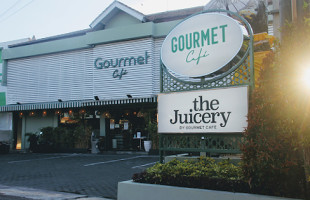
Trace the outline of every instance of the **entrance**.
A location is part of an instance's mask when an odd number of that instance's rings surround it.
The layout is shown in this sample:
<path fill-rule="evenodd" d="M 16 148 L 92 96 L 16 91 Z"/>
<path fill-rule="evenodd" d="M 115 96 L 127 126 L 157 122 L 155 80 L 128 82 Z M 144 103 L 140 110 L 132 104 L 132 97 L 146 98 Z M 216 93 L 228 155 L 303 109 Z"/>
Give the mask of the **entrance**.
<path fill-rule="evenodd" d="M 125 111 L 121 110 L 115 110 L 111 111 L 111 117 L 105 119 L 105 128 L 106 136 L 105 138 L 106 150 L 130 150 L 137 151 L 144 150 L 143 143 L 148 137 L 148 133 L 146 129 L 146 124 L 149 122 L 147 121 L 156 119 L 156 113 L 157 115 L 156 109 L 143 109 L 139 110 L 135 109 L 130 109 Z"/>
<path fill-rule="evenodd" d="M 20 150 L 22 146 L 22 119 L 17 113 L 13 113 L 13 149 L 15 149 Z"/>

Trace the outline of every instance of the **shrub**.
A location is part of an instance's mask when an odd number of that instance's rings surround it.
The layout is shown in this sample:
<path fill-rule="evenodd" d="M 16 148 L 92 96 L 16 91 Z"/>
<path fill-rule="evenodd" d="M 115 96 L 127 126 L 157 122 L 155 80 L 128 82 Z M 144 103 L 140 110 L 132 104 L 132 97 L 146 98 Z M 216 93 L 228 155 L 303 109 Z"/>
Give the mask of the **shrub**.
<path fill-rule="evenodd" d="M 27 133 L 29 143 L 30 141 L 30 146 L 29 150 L 33 152 L 39 152 L 43 153 L 56 152 L 71 150 L 75 148 L 87 149 L 90 145 L 90 140 L 91 130 L 89 127 L 85 127 L 81 125 L 77 126 L 71 127 L 45 127 L 40 130 L 42 134 Z"/>
<path fill-rule="evenodd" d="M 240 167 L 234 165 L 227 160 L 217 163 L 213 159 L 209 158 L 204 158 L 197 162 L 187 162 L 189 161 L 182 162 L 175 160 L 169 162 L 165 164 L 157 163 L 152 167 L 141 173 L 135 174 L 133 176 L 133 180 L 136 182 L 177 186 L 196 188 L 209 189 L 214 189 L 227 191 L 240 192 L 248 192 L 249 188 L 248 184 L 242 180 L 242 172 Z"/>
<path fill-rule="evenodd" d="M 91 128 L 83 125 L 80 125 L 76 127 L 73 132 L 75 141 L 75 147 L 78 148 L 85 148 L 85 149 L 89 147 L 90 145 L 90 140 L 92 132 L 91 133 Z"/>
<path fill-rule="evenodd" d="M 245 177 L 249 182 L 253 190 L 260 193 L 291 197 L 302 197 L 306 191 L 305 187 L 306 183 L 305 170 L 307 166 L 307 155 L 304 150 L 309 148 L 309 131 L 310 133 L 309 116 L 309 90 L 301 80 L 307 66 L 305 60 L 309 61 L 310 31 L 309 19 L 306 18 L 305 23 L 295 24 L 289 24 L 282 29 L 283 37 L 281 43 L 277 46 L 274 54 L 271 53 L 264 62 L 258 86 L 251 94 L 248 118 L 248 126 L 244 134 L 245 142 L 242 147 L 243 153 L 243 169 Z"/>
<path fill-rule="evenodd" d="M 29 150 L 32 152 L 38 152 L 38 142 L 39 136 L 37 134 L 33 133 L 26 133 L 26 136 L 28 136 L 27 142 L 28 141 L 30 145 L 29 146 Z"/>

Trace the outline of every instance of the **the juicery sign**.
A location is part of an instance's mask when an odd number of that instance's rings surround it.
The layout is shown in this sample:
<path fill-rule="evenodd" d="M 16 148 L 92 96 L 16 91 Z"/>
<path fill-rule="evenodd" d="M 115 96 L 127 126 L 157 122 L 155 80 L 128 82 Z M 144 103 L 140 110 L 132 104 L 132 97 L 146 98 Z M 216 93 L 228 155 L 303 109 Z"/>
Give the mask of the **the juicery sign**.
<path fill-rule="evenodd" d="M 158 133 L 193 133 L 216 132 L 242 132 L 247 125 L 248 102 L 247 87 L 238 87 L 234 88 L 206 90 L 178 93 L 164 94 L 160 94 L 158 98 Z"/>
<path fill-rule="evenodd" d="M 161 51 L 161 58 L 164 65 L 177 74 L 184 75 L 190 77 L 199 77 L 207 75 L 217 71 L 223 67 L 235 57 L 241 48 L 243 41 L 243 35 L 241 27 L 237 21 L 223 14 L 211 13 L 202 13 L 186 19 L 173 29 L 164 40 Z"/>

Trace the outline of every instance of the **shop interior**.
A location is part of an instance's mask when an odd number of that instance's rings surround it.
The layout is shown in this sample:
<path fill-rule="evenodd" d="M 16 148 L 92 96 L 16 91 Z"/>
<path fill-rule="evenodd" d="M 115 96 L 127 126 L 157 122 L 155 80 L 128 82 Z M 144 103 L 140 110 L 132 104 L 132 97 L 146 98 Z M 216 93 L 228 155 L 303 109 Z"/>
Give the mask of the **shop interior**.
<path fill-rule="evenodd" d="M 58 131 L 64 129 L 63 134 L 72 135 L 72 141 L 69 146 L 72 148 L 91 148 L 91 141 L 96 139 L 98 148 L 101 151 L 119 150 L 144 151 L 143 140 L 152 140 L 151 132 L 157 134 L 157 130 L 152 131 L 149 127 L 149 124 L 155 124 L 157 129 L 157 105 L 153 103 L 140 103 L 142 104 L 128 105 L 116 105 L 91 107 L 75 109 L 42 110 L 18 112 L 14 114 L 14 138 L 16 149 L 20 149 L 21 147 L 22 123 L 32 123 L 39 127 L 36 133 L 41 135 L 40 130 L 42 127 L 42 122 L 49 121 L 54 123 L 54 128 L 58 127 Z M 67 143 L 61 146 L 68 146 Z M 78 137 L 75 136 L 78 132 Z M 57 121 L 56 123 L 52 121 Z"/>

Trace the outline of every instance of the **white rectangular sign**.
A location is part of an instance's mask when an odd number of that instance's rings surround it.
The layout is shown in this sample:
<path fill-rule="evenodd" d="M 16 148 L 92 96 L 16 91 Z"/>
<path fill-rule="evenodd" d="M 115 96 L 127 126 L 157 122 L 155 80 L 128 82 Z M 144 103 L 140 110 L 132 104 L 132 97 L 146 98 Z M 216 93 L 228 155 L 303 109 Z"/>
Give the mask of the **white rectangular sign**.
<path fill-rule="evenodd" d="M 203 90 L 197 91 L 184 92 L 165 94 L 160 94 L 158 97 L 158 133 L 203 133 L 208 132 L 212 133 L 221 132 L 225 133 L 234 132 L 242 132 L 247 126 L 248 102 L 248 87 L 236 87 L 224 89 Z"/>

